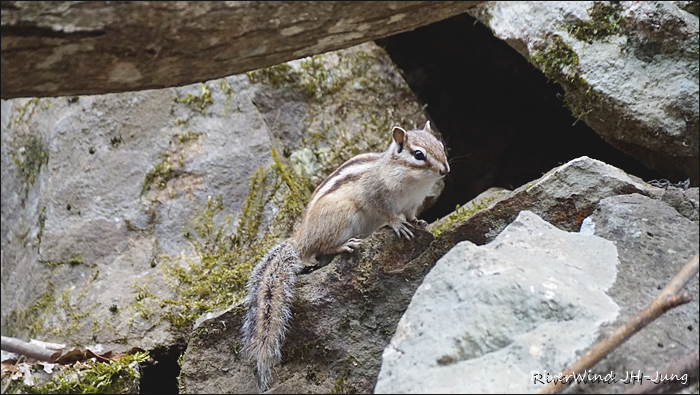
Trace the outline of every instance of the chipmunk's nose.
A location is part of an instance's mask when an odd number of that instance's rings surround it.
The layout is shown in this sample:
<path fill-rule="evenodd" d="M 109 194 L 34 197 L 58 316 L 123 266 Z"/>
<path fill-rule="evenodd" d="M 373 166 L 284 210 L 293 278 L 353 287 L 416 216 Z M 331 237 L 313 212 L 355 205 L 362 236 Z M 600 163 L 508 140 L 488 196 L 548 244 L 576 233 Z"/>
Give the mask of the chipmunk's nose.
<path fill-rule="evenodd" d="M 450 170 L 449 165 L 450 164 L 445 163 L 443 167 L 439 170 L 439 174 L 442 176 L 446 175 Z"/>

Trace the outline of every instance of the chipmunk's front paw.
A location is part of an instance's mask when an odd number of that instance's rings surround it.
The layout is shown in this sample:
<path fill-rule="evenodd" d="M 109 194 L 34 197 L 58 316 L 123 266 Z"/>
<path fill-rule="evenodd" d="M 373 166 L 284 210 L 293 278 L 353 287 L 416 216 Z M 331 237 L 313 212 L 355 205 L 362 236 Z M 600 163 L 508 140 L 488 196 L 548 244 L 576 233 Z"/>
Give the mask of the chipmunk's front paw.
<path fill-rule="evenodd" d="M 400 237 L 404 236 L 404 237 L 409 240 L 414 236 L 409 227 L 413 226 L 410 223 L 402 220 L 397 220 L 397 221 L 389 225 L 396 233 Z"/>

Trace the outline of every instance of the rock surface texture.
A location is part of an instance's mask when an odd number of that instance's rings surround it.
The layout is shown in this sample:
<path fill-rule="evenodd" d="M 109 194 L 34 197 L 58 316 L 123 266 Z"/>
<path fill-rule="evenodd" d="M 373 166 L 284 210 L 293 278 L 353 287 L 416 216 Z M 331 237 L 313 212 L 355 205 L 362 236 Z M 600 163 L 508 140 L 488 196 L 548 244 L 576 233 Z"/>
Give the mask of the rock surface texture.
<path fill-rule="evenodd" d="M 583 120 L 612 145 L 673 180 L 680 181 L 690 178 L 695 186 L 699 181 L 699 156 L 698 31 L 699 27 L 698 16 L 671 2 L 489 2 L 478 6 L 469 12 L 539 68 L 551 79 L 561 84 L 565 91 L 564 101 L 576 117 Z"/>
<path fill-rule="evenodd" d="M 666 203 L 637 194 L 604 198 L 589 220 L 594 234 L 613 242 L 617 248 L 619 260 L 618 275 L 608 294 L 620 307 L 620 313 L 616 320 L 604 326 L 600 337 L 606 336 L 643 309 L 698 251 L 700 241 L 697 217 L 691 220 Z M 697 276 L 684 287 L 692 296 L 691 302 L 668 312 L 637 334 L 595 366 L 595 371 L 601 373 L 615 371 L 620 379 L 624 378 L 626 370 L 634 371 L 641 370 L 653 378 L 657 370 L 678 360 L 698 347 L 698 318 L 700 314 L 698 303 L 698 278 Z M 626 391 L 630 387 L 619 382 L 614 385 L 599 384 L 584 387 L 586 393 L 605 393 Z M 694 188 L 696 196 L 698 189 Z"/>
<path fill-rule="evenodd" d="M 596 340 L 595 334 L 602 323 L 613 321 L 620 309 L 606 293 L 616 279 L 618 260 L 614 244 L 597 236 L 589 236 L 559 230 L 530 211 L 523 211 L 491 243 L 479 247 L 470 242 L 461 242 L 436 263 L 414 295 L 382 357 L 382 369 L 377 380 L 376 393 L 514 393 L 535 392 L 539 386 L 532 381 L 532 371 L 546 372 L 561 371 L 575 356 L 577 351 L 583 350 Z"/>
<path fill-rule="evenodd" d="M 335 2 L 126 2 L 83 3 L 79 2 L 32 2 L 10 1 L 2 4 L 2 98 L 61 96 L 85 94 L 100 94 L 186 85 L 266 67 L 304 57 L 341 49 L 412 29 L 462 13 L 479 2 L 402 2 L 360 3 L 347 1 Z"/>

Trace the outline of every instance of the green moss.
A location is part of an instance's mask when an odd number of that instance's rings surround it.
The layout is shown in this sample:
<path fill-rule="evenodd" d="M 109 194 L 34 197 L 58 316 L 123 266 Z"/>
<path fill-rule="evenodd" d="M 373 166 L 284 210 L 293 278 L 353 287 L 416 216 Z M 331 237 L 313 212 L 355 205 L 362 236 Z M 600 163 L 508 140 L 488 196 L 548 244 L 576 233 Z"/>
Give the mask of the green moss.
<path fill-rule="evenodd" d="M 121 133 L 117 138 L 116 136 L 111 138 L 110 141 L 111 146 L 115 148 L 115 149 L 119 147 L 119 146 L 123 141 Z"/>
<path fill-rule="evenodd" d="M 20 308 L 14 309 L 9 313 L 3 327 L 3 334 L 10 336 L 19 336 L 24 335 L 23 330 L 28 330 L 29 337 L 35 337 L 36 335 L 44 332 L 44 325 L 46 314 L 54 309 L 56 298 L 55 288 L 52 282 L 48 281 L 45 291 L 30 305 L 25 309 Z"/>
<path fill-rule="evenodd" d="M 385 150 L 393 117 L 392 110 L 379 111 L 370 103 L 351 103 L 352 111 L 364 117 L 361 129 L 350 134 L 339 127 L 345 120 L 322 122 L 319 130 L 310 130 L 317 120 L 306 119 L 305 137 L 301 143 L 311 152 L 306 159 L 315 162 L 310 172 L 297 171 L 297 152 L 288 147 L 286 151 L 271 150 L 272 164 L 259 168 L 250 176 L 248 192 L 235 222 L 228 216 L 221 197 L 210 197 L 207 203 L 182 231 L 192 246 L 192 255 L 159 256 L 159 266 L 163 268 L 166 282 L 173 288 L 174 295 L 168 299 L 135 290 L 139 312 L 147 313 L 152 320 L 160 317 L 179 327 L 188 326 L 205 312 L 225 308 L 242 300 L 245 295 L 245 284 L 253 267 L 274 244 L 291 233 L 295 222 L 300 216 L 315 186 L 341 163 L 360 152 Z M 391 78 L 380 76 L 375 81 L 369 78 L 371 67 L 377 61 L 365 52 L 348 56 L 340 56 L 337 60 L 347 64 L 336 68 L 324 65 L 320 56 L 302 60 L 294 67 L 284 64 L 247 73 L 250 82 L 266 84 L 277 88 L 290 89 L 312 96 L 311 106 L 326 98 L 318 93 L 334 92 L 347 86 L 348 82 L 356 82 L 377 91 L 377 100 L 384 100 L 388 107 L 397 100 L 395 93 L 387 94 L 386 86 Z M 381 128 L 383 133 L 367 133 L 375 128 Z M 229 85 L 222 83 L 221 90 L 226 93 Z M 263 214 L 271 212 L 275 213 L 271 219 Z M 151 179 L 163 179 L 163 175 Z M 348 75 L 347 70 L 352 70 L 352 75 Z"/>
<path fill-rule="evenodd" d="M 171 170 L 170 152 L 165 154 L 161 155 L 161 161 L 152 169 L 145 176 L 142 186 L 141 195 L 143 196 L 149 190 L 152 185 L 159 189 L 164 189 L 170 179 L 174 178 L 174 175 Z"/>
<path fill-rule="evenodd" d="M 330 392 L 332 393 L 330 394 L 336 394 L 345 393 L 344 389 L 345 385 L 345 381 L 346 379 L 345 375 L 342 375 L 335 381 L 333 387 Z"/>
<path fill-rule="evenodd" d="M 354 357 L 355 356 L 348 355 L 345 361 L 343 372 L 336 380 L 331 390 L 331 394 L 350 393 L 358 393 L 357 388 L 351 385 L 347 385 L 347 379 L 351 371 L 350 366 L 352 364 L 356 365 L 361 362 Z"/>
<path fill-rule="evenodd" d="M 287 186 L 290 192 L 288 197 L 285 201 L 284 209 L 288 212 L 288 217 L 295 218 L 301 214 L 310 197 L 309 191 L 311 187 L 308 179 L 298 175 L 292 169 L 273 147 L 271 151 L 272 158 L 274 163 L 272 169 L 280 176 Z"/>
<path fill-rule="evenodd" d="M 297 91 L 302 93 L 308 98 L 320 101 L 325 97 L 333 94 L 340 90 L 347 80 L 334 71 L 327 68 L 323 61 L 324 55 L 317 55 L 300 60 L 298 69 L 291 66 L 287 63 L 253 71 L 247 73 L 250 82 L 266 84 L 277 89 L 281 88 L 285 88 Z"/>
<path fill-rule="evenodd" d="M 604 2 L 596 1 L 592 7 L 587 10 L 591 18 L 585 21 L 579 20 L 565 26 L 570 34 L 575 37 L 580 41 L 591 43 L 596 40 L 601 40 L 609 36 L 619 34 L 623 31 L 621 25 L 624 18 L 620 15 L 622 8 L 619 2 Z"/>
<path fill-rule="evenodd" d="M 233 97 L 234 93 L 233 89 L 229 86 L 226 79 L 224 78 L 225 79 L 221 79 L 220 85 L 220 89 L 223 94 L 227 97 L 227 100 L 229 100 Z"/>
<path fill-rule="evenodd" d="M 55 288 L 52 282 L 48 282 L 46 291 L 40 295 L 38 299 L 31 305 L 29 307 L 27 311 L 30 322 L 28 326 L 30 336 L 36 336 L 44 331 L 45 316 L 54 309 L 56 302 Z"/>
<path fill-rule="evenodd" d="M 40 261 L 50 269 L 49 273 L 42 276 L 46 283 L 46 290 L 30 305 L 26 308 L 17 308 L 11 311 L 2 331 L 11 335 L 35 337 L 40 336 L 61 339 L 66 339 L 77 332 L 89 322 L 86 318 L 91 315 L 95 305 L 87 300 L 87 295 L 100 273 L 94 262 L 87 266 L 79 254 L 68 260 L 60 262 L 48 261 Z M 86 266 L 92 267 L 90 274 L 79 288 L 73 282 L 58 293 L 52 282 L 48 278 L 61 276 L 55 272 L 72 272 L 76 270 L 82 270 Z M 93 328 L 96 328 L 94 321 L 93 316 Z M 80 344 L 81 340 L 74 340 Z"/>
<path fill-rule="evenodd" d="M 531 57 L 532 62 L 540 68 L 545 74 L 549 78 L 553 79 L 564 87 L 565 93 L 563 100 L 565 104 L 576 118 L 574 124 L 595 110 L 600 108 L 602 104 L 602 98 L 591 89 L 586 80 L 579 75 L 578 62 L 578 57 L 571 47 L 562 40 L 560 36 L 555 36 L 551 43 L 544 50 L 532 52 Z"/>
<path fill-rule="evenodd" d="M 564 96 L 564 103 L 569 108 L 576 119 L 574 126 L 579 120 L 583 119 L 591 113 L 599 110 L 603 108 L 605 101 L 604 97 L 595 91 L 583 81 L 577 84 L 572 84 L 566 92 Z"/>
<path fill-rule="evenodd" d="M 195 96 L 191 94 L 188 94 L 184 97 L 180 98 L 176 98 L 174 101 L 177 103 L 181 103 L 189 105 L 201 114 L 206 116 L 206 108 L 212 104 L 213 104 L 213 100 L 211 96 L 211 91 L 205 82 L 201 86 L 201 91 L 199 95 Z"/>
<path fill-rule="evenodd" d="M 544 72 L 547 77 L 561 83 L 564 82 L 569 82 L 576 77 L 575 67 L 580 63 L 577 55 L 568 44 L 564 42 L 560 36 L 555 36 L 544 50 L 539 50 L 531 52 L 531 60 L 536 65 Z"/>
<path fill-rule="evenodd" d="M 299 85 L 299 79 L 298 75 L 289 64 L 285 63 L 245 73 L 251 83 L 260 83 L 269 85 L 278 88 L 288 85 Z"/>
<path fill-rule="evenodd" d="M 456 223 L 470 217 L 479 211 L 487 207 L 491 202 L 495 200 L 497 196 L 493 196 L 488 198 L 482 199 L 476 203 L 468 204 L 461 207 L 458 205 L 453 213 L 449 214 L 447 218 L 442 220 L 433 227 L 429 228 L 430 232 L 437 238 L 442 233 Z"/>
<path fill-rule="evenodd" d="M 591 89 L 586 80 L 580 76 L 578 54 L 559 36 L 554 36 L 545 49 L 532 51 L 530 60 L 543 71 L 547 77 L 561 84 L 565 90 L 563 100 L 565 104 L 576 118 L 575 123 L 592 113 L 604 107 L 604 98 Z M 564 25 L 568 32 L 579 41 L 591 43 L 595 40 L 601 40 L 612 35 L 621 34 L 623 18 L 621 14 L 622 7 L 618 2 L 596 2 L 588 11 L 591 19 L 584 21 L 577 21 Z"/>
<path fill-rule="evenodd" d="M 228 84 L 227 79 L 223 78 L 220 83 L 220 91 L 226 96 L 225 107 L 224 113 L 228 113 L 229 108 L 229 104 L 234 95 L 234 91 L 233 90 Z M 240 107 L 237 106 L 237 110 L 240 111 Z"/>
<path fill-rule="evenodd" d="M 259 237 L 263 207 L 272 197 L 267 189 L 270 185 L 270 170 L 260 169 L 251 180 L 251 191 L 244 202 L 240 220 L 233 235 L 227 235 L 226 230 L 231 222 L 231 217 L 227 216 L 219 223 L 215 219 L 224 209 L 221 196 L 216 199 L 208 199 L 207 206 L 192 222 L 193 231 L 185 229 L 185 237 L 192 243 L 199 262 L 187 258 L 185 267 L 175 264 L 163 264 L 165 274 L 171 279 L 176 293 L 175 298 L 159 300 L 164 311 L 164 318 L 177 327 L 190 324 L 204 313 L 216 309 L 221 309 L 241 300 L 244 295 L 247 278 L 254 265 L 278 238 L 280 232 L 268 232 Z"/>
<path fill-rule="evenodd" d="M 33 185 L 42 167 L 48 163 L 49 155 L 40 137 L 32 136 L 28 143 L 12 154 L 13 161 L 17 167 L 17 171 L 24 181 L 25 185 Z"/>
<path fill-rule="evenodd" d="M 183 145 L 187 144 L 200 138 L 203 133 L 193 132 L 189 130 L 183 133 L 175 133 L 171 139 L 170 144 L 173 148 L 159 155 L 160 161 L 150 170 L 147 173 L 142 184 L 141 196 L 145 195 L 152 187 L 160 190 L 165 189 L 169 181 L 181 175 L 184 171 L 178 170 L 173 171 L 173 157 L 176 161 L 175 164 L 182 166 L 184 165 Z"/>
<path fill-rule="evenodd" d="M 23 104 L 15 109 L 14 109 L 12 117 L 8 125 L 9 127 L 19 125 L 29 120 L 33 114 L 51 108 L 53 104 L 50 98 L 31 98 Z"/>
<path fill-rule="evenodd" d="M 122 356 L 118 359 L 107 362 L 87 361 L 75 367 L 70 366 L 65 368 L 61 371 L 52 375 L 49 381 L 41 385 L 31 386 L 21 384 L 19 390 L 23 393 L 37 394 L 56 393 L 80 394 L 95 393 L 136 393 L 139 387 L 140 379 L 140 369 L 136 366 L 146 363 L 149 359 L 147 352 L 137 352 Z"/>
<path fill-rule="evenodd" d="M 67 265 L 72 266 L 84 265 L 91 268 L 95 268 L 97 266 L 95 262 L 89 263 L 84 263 L 83 259 L 81 254 L 76 254 L 71 258 L 67 260 L 63 261 L 43 260 L 38 260 L 38 262 L 44 264 L 50 268 L 55 268 Z"/>
<path fill-rule="evenodd" d="M 179 264 L 177 257 L 162 256 L 163 268 L 168 283 L 173 287 L 176 295 L 172 298 L 158 298 L 141 287 L 135 290 L 136 303 L 132 309 L 140 314 L 152 316 L 153 312 L 147 309 L 149 299 L 160 306 L 159 314 L 176 327 L 187 326 L 204 313 L 216 309 L 221 309 L 242 300 L 245 294 L 245 285 L 252 268 L 279 239 L 290 234 L 296 217 L 300 215 L 309 194 L 304 180 L 292 171 L 273 149 L 273 162 L 270 166 L 258 168 L 249 181 L 249 192 L 243 203 L 236 227 L 231 233 L 232 217 L 223 215 L 224 207 L 222 197 L 208 198 L 206 207 L 194 217 L 189 226 L 183 229 L 184 236 L 192 243 L 196 259 L 184 258 L 184 265 Z M 263 212 L 270 203 L 278 207 L 277 214 L 268 224 L 263 224 Z"/>
<path fill-rule="evenodd" d="M 188 130 L 184 133 L 180 134 L 181 133 L 175 133 L 174 137 L 180 144 L 184 144 L 191 141 L 197 140 L 202 134 L 203 133 L 193 132 Z"/>
<path fill-rule="evenodd" d="M 46 211 L 46 207 L 43 207 L 38 217 L 37 221 L 39 228 L 38 235 L 37 233 L 38 242 L 40 245 L 43 236 L 43 232 L 45 227 L 45 222 L 47 218 Z"/>
<path fill-rule="evenodd" d="M 321 55 L 318 55 L 302 60 L 300 64 L 301 68 L 300 79 L 302 88 L 307 95 L 318 100 L 325 96 L 334 94 L 340 89 L 345 81 L 326 68 L 324 64 L 321 60 Z"/>

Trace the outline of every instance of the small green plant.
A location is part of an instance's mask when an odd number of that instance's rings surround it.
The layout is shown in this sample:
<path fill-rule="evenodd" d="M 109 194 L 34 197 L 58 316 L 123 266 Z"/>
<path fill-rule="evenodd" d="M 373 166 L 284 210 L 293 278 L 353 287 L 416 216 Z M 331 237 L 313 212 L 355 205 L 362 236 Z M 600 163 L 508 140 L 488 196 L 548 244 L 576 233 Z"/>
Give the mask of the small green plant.
<path fill-rule="evenodd" d="M 170 154 L 161 155 L 161 161 L 152 169 L 147 173 L 142 186 L 141 195 L 144 195 L 150 189 L 151 185 L 155 185 L 156 188 L 160 189 L 164 189 L 170 179 L 174 178 L 174 175 L 171 171 Z"/>
<path fill-rule="evenodd" d="M 436 237 L 456 223 L 470 217 L 479 211 L 487 207 L 491 202 L 495 200 L 497 196 L 493 196 L 479 201 L 470 205 L 461 206 L 457 205 L 454 212 L 449 215 L 446 219 L 442 220 L 434 227 L 430 227 L 430 232 Z"/>
<path fill-rule="evenodd" d="M 574 67 L 578 66 L 579 62 L 578 56 L 567 43 L 564 42 L 560 36 L 555 36 L 544 50 L 539 50 L 531 52 L 531 58 L 534 64 L 538 66 L 545 74 L 549 78 L 559 82 L 564 82 L 572 80 L 576 75 Z"/>
<path fill-rule="evenodd" d="M 207 85 L 204 82 L 201 86 L 201 93 L 197 96 L 191 95 L 193 94 L 188 94 L 184 97 L 175 99 L 175 103 L 180 103 L 187 104 L 191 106 L 201 114 L 206 116 L 206 108 L 212 104 L 213 104 L 213 100 L 211 96 L 211 91 Z"/>
<path fill-rule="evenodd" d="M 110 143 L 115 149 L 119 147 L 119 146 L 123 141 L 121 133 L 118 137 L 113 137 L 110 139 Z"/>
<path fill-rule="evenodd" d="M 38 218 L 37 222 L 39 226 L 39 230 L 37 236 L 37 238 L 40 245 L 42 239 L 45 226 L 45 223 L 47 218 L 46 211 L 46 207 L 43 207 L 38 217 Z"/>
<path fill-rule="evenodd" d="M 622 23 L 624 18 L 620 15 L 622 8 L 619 2 L 604 2 L 596 1 L 592 7 L 588 9 L 590 19 L 585 21 L 579 20 L 566 26 L 569 33 L 581 41 L 591 43 L 595 40 L 600 40 L 612 35 L 620 34 L 622 31 Z"/>
<path fill-rule="evenodd" d="M 67 265 L 70 266 L 76 266 L 84 264 L 89 267 L 94 268 L 96 267 L 96 263 L 84 263 L 83 258 L 81 254 L 77 254 L 67 260 L 63 261 L 43 260 L 38 260 L 38 262 L 44 264 L 50 268 L 55 268 Z"/>
<path fill-rule="evenodd" d="M 29 386 L 21 383 L 19 390 L 26 393 L 35 394 L 60 393 L 75 394 L 102 393 L 137 393 L 141 375 L 139 365 L 149 361 L 148 352 L 136 352 L 129 355 L 125 355 L 116 360 L 111 360 L 107 362 L 88 361 L 80 364 L 80 368 L 67 367 L 52 376 L 47 383 L 37 386 Z"/>
<path fill-rule="evenodd" d="M 187 132 L 180 134 L 181 133 L 177 133 L 173 136 L 180 144 L 184 144 L 191 141 L 197 140 L 202 134 L 203 133 L 199 133 L 190 131 L 186 131 Z"/>
<path fill-rule="evenodd" d="M 33 135 L 29 140 L 27 144 L 20 148 L 17 152 L 13 154 L 13 161 L 17 167 L 17 171 L 24 181 L 27 186 L 32 185 L 35 181 L 41 169 L 41 167 L 47 165 L 49 158 L 49 154 L 44 146 L 41 138 Z"/>

